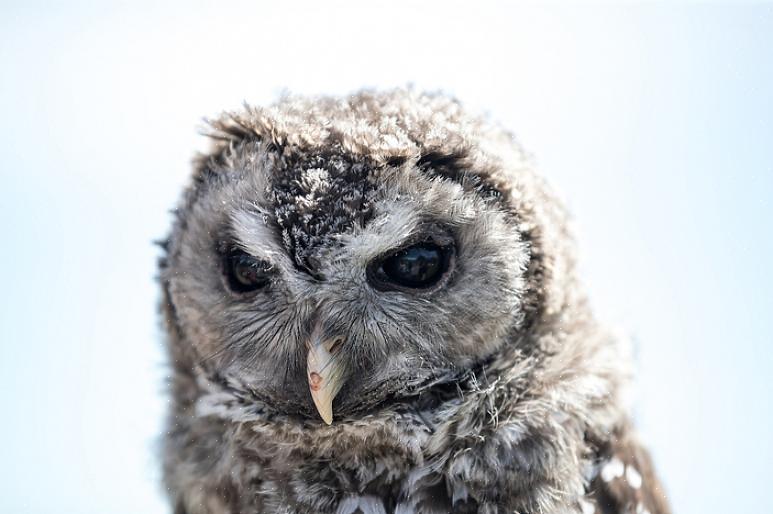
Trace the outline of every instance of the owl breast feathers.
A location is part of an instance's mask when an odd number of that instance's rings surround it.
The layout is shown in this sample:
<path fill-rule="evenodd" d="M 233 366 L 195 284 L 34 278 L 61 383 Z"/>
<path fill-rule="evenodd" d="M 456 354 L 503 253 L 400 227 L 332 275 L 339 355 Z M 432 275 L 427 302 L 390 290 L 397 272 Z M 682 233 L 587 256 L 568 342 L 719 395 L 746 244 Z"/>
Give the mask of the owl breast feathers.
<path fill-rule="evenodd" d="M 666 514 L 668 509 L 646 452 L 636 441 L 623 405 L 628 373 L 626 346 L 596 323 L 575 275 L 574 250 L 565 212 L 535 171 L 511 135 L 442 95 L 397 90 L 383 93 L 365 91 L 345 98 L 285 98 L 270 107 L 225 114 L 211 124 L 212 151 L 195 160 L 193 179 L 182 199 L 160 266 L 171 373 L 171 405 L 164 445 L 164 481 L 177 514 L 326 513 L 541 513 Z"/>

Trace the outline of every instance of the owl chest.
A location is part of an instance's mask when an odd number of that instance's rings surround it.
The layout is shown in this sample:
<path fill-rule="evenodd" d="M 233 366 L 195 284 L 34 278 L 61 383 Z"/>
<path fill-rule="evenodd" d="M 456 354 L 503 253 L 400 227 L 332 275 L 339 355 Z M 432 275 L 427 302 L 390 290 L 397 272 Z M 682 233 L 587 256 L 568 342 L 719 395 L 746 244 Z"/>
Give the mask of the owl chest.
<path fill-rule="evenodd" d="M 241 498 L 253 497 L 259 512 L 270 511 L 272 505 L 294 506 L 294 512 L 356 514 L 477 512 L 476 505 L 469 497 L 465 487 L 447 480 L 443 470 L 446 464 L 443 459 L 427 459 L 410 451 L 408 443 L 401 448 L 374 440 L 359 447 L 338 448 L 336 452 L 320 457 L 321 449 L 302 446 L 295 448 L 272 448 L 269 442 L 262 449 L 266 452 L 260 457 L 253 452 L 248 460 L 243 463 L 245 476 L 255 477 L 248 487 L 252 490 Z"/>

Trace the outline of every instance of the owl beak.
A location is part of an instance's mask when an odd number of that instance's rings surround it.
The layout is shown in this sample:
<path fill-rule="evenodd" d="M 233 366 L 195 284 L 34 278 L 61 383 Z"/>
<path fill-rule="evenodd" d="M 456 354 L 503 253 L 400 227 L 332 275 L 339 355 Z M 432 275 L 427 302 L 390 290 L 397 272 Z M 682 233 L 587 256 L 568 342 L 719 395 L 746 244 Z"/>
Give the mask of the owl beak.
<path fill-rule="evenodd" d="M 323 339 L 319 334 L 319 330 L 315 329 L 308 343 L 307 374 L 311 396 L 320 415 L 326 424 L 330 425 L 333 419 L 332 402 L 344 383 L 344 369 L 341 360 L 337 355 L 343 340 L 340 336 L 330 339 Z"/>

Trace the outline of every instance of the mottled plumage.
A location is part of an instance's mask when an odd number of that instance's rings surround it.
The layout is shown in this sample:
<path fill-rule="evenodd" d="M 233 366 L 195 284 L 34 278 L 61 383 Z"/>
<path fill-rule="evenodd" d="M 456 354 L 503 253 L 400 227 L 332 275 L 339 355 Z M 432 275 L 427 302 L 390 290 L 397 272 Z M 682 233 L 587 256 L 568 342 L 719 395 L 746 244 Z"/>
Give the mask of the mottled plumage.
<path fill-rule="evenodd" d="M 164 449 L 165 483 L 177 514 L 274 513 L 534 513 L 665 514 L 669 512 L 648 457 L 634 437 L 624 405 L 629 363 L 624 344 L 595 321 L 575 273 L 575 253 L 564 210 L 537 174 L 511 135 L 444 96 L 398 90 L 384 93 L 364 92 L 344 98 L 284 98 L 273 106 L 226 114 L 212 123 L 213 149 L 196 160 L 193 180 L 180 205 L 160 268 L 171 365 L 171 409 Z M 433 258 L 419 263 L 435 281 L 389 283 L 425 254 Z"/>

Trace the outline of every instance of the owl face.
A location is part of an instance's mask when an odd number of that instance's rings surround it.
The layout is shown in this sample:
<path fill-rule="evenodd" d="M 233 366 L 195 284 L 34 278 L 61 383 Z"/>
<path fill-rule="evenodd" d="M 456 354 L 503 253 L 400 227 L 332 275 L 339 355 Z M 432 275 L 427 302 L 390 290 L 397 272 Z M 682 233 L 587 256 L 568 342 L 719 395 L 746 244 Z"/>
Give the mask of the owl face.
<path fill-rule="evenodd" d="M 228 158 L 208 162 L 190 193 L 172 236 L 164 279 L 182 337 L 203 369 L 219 377 L 241 383 L 273 413 L 319 422 L 346 421 L 420 395 L 426 387 L 452 379 L 494 354 L 523 320 L 521 303 L 528 252 L 512 215 L 495 194 L 469 183 L 476 170 L 455 169 L 453 174 L 440 171 L 456 167 L 451 156 L 413 156 L 382 163 L 340 148 L 285 148 L 259 141 L 245 141 L 231 147 Z"/>

